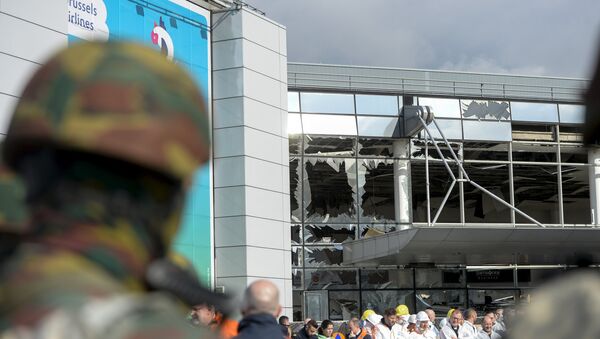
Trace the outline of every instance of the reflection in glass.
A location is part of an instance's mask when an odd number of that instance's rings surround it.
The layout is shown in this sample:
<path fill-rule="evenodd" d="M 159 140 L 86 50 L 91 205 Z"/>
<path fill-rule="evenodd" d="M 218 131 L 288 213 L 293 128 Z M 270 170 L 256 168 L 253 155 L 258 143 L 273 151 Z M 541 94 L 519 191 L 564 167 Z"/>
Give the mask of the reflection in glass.
<path fill-rule="evenodd" d="M 442 315 L 440 314 L 446 315 L 450 308 L 465 308 L 466 304 L 466 299 L 465 290 L 418 290 L 416 294 L 417 303 L 416 308 L 416 312 L 421 311 L 427 308 L 433 308 L 436 314 Z"/>
<path fill-rule="evenodd" d="M 425 148 L 428 147 L 428 155 L 429 159 L 441 159 L 436 149 L 434 144 L 430 141 L 426 142 L 424 140 L 416 139 L 411 139 L 411 158 L 416 159 L 425 159 Z M 454 160 L 449 148 L 446 146 L 445 142 L 437 142 L 437 145 L 443 155 L 444 159 L 450 160 Z M 451 142 L 449 143 L 453 150 L 455 155 L 458 157 L 460 153 L 461 144 L 459 143 Z"/>
<path fill-rule="evenodd" d="M 463 156 L 465 160 L 472 160 L 495 161 L 508 161 L 508 143 L 479 142 L 463 142 Z"/>
<path fill-rule="evenodd" d="M 407 305 L 410 311 L 415 313 L 415 296 L 413 290 L 380 290 L 374 291 L 362 290 L 362 306 L 363 312 L 368 309 L 372 309 L 378 314 L 383 314 L 384 310 L 388 308 L 394 308 L 398 305 L 404 304 Z"/>
<path fill-rule="evenodd" d="M 557 148 L 556 144 L 534 143 L 521 143 L 513 142 L 513 161 L 543 162 L 557 162 Z"/>
<path fill-rule="evenodd" d="M 466 120 L 463 121 L 464 135 L 465 140 L 497 141 L 511 141 L 511 124 L 507 122 L 483 121 L 472 121 Z"/>
<path fill-rule="evenodd" d="M 374 270 L 362 269 L 360 273 L 361 279 L 361 287 L 364 289 L 386 289 L 409 288 L 413 287 L 413 269 L 380 269 Z"/>
<path fill-rule="evenodd" d="M 367 95 L 358 95 L 358 93 L 355 97 L 356 103 L 356 110 L 357 114 L 372 115 L 384 115 L 397 116 L 399 112 L 398 96 Z M 402 100 L 401 96 L 399 100 Z"/>
<path fill-rule="evenodd" d="M 293 289 L 302 289 L 303 287 L 303 273 L 302 269 L 294 268 L 292 270 L 292 281 Z"/>
<path fill-rule="evenodd" d="M 360 316 L 359 303 L 359 299 L 360 299 L 358 291 L 329 291 L 329 320 L 345 320 Z"/>
<path fill-rule="evenodd" d="M 296 157 L 290 157 L 289 169 L 290 181 L 290 200 L 291 220 L 294 222 L 301 222 L 302 218 L 302 210 L 301 206 L 302 196 L 301 175 L 302 169 L 299 165 L 300 163 L 300 159 Z"/>
<path fill-rule="evenodd" d="M 360 225 L 359 234 L 359 238 L 367 238 L 387 233 L 396 231 L 398 229 L 398 225 L 394 224 L 370 224 L 366 225 Z"/>
<path fill-rule="evenodd" d="M 514 276 L 514 269 L 471 269 L 467 271 L 467 283 L 468 287 L 515 287 Z"/>
<path fill-rule="evenodd" d="M 424 269 L 415 269 L 416 274 L 415 279 L 416 287 L 421 288 L 448 287 L 465 287 L 465 271 L 462 269 L 452 269 L 424 268 Z"/>
<path fill-rule="evenodd" d="M 302 115 L 298 114 L 289 113 L 288 115 L 287 126 L 287 131 L 288 135 L 301 134 L 302 134 L 302 129 L 301 116 Z"/>
<path fill-rule="evenodd" d="M 291 250 L 292 260 L 292 266 L 297 267 L 302 266 L 301 264 L 303 260 L 303 256 L 302 247 L 300 246 L 292 246 Z"/>
<path fill-rule="evenodd" d="M 358 289 L 358 285 L 357 270 L 349 269 L 343 270 L 325 269 L 323 270 L 307 269 L 305 271 L 305 287 L 310 290 L 333 289 Z"/>
<path fill-rule="evenodd" d="M 546 122 L 558 122 L 558 112 L 556 104 L 548 103 L 515 102 L 511 102 L 511 106 L 512 120 L 515 121 Z"/>
<path fill-rule="evenodd" d="M 511 210 L 496 200 L 469 184 L 464 184 L 464 192 L 465 222 L 470 223 L 492 222 L 499 223 L 511 223 Z M 466 163 L 464 167 L 470 179 L 491 192 L 506 202 L 510 203 L 510 195 L 509 164 L 471 163 Z"/>
<path fill-rule="evenodd" d="M 289 149 L 289 154 L 293 156 L 294 155 L 299 155 L 301 154 L 302 140 L 302 136 L 300 135 L 289 135 L 288 139 Z"/>
<path fill-rule="evenodd" d="M 418 105 L 423 106 L 430 106 L 436 118 L 441 117 L 460 118 L 460 107 L 459 100 L 455 99 L 432 98 L 418 97 Z"/>
<path fill-rule="evenodd" d="M 356 223 L 356 194 L 357 190 L 355 159 L 327 158 L 305 158 L 304 198 L 305 218 L 305 222 L 345 222 Z"/>
<path fill-rule="evenodd" d="M 303 321 L 304 319 L 304 304 L 303 291 L 293 291 L 292 293 L 293 305 L 293 321 Z"/>
<path fill-rule="evenodd" d="M 336 246 L 305 246 L 304 261 L 305 267 L 313 267 L 336 266 L 340 266 L 343 261 L 343 247 L 340 245 Z"/>
<path fill-rule="evenodd" d="M 359 162 L 358 173 L 359 183 L 358 194 L 359 196 L 360 220 L 364 222 L 395 222 L 394 187 L 394 165 L 393 160 L 373 159 L 361 159 Z"/>
<path fill-rule="evenodd" d="M 353 156 L 355 147 L 356 139 L 353 137 L 331 136 L 317 136 L 305 135 L 305 140 L 304 144 L 305 148 L 304 153 L 306 154 L 324 156 Z"/>
<path fill-rule="evenodd" d="M 563 165 L 561 168 L 562 176 L 563 205 L 564 211 L 564 222 L 567 224 L 591 224 L 590 202 L 589 179 L 589 169 L 585 166 L 567 166 Z"/>
<path fill-rule="evenodd" d="M 356 121 L 354 116 L 341 116 L 327 115 L 303 114 L 302 119 L 303 129 L 305 134 L 314 134 L 337 135 L 357 135 Z"/>
<path fill-rule="evenodd" d="M 541 223 L 558 224 L 560 211 L 558 201 L 558 191 L 557 166 L 521 165 L 514 164 L 513 167 L 513 174 L 515 201 L 516 207 Z M 532 223 L 527 219 L 516 213 L 516 223 Z"/>
<path fill-rule="evenodd" d="M 358 152 L 359 156 L 389 157 L 393 157 L 393 139 L 361 138 L 358 139 L 359 150 Z"/>
<path fill-rule="evenodd" d="M 353 95 L 349 94 L 323 93 L 301 93 L 302 112 L 315 113 L 331 113 L 354 114 L 354 99 Z"/>
<path fill-rule="evenodd" d="M 435 118 L 440 129 L 446 138 L 447 139 L 462 139 L 462 128 L 460 120 L 440 119 Z M 444 140 L 433 122 L 427 126 L 430 132 L 434 139 L 439 140 Z M 426 130 L 422 131 L 423 137 L 427 136 L 427 140 L 431 140 Z"/>
<path fill-rule="evenodd" d="M 559 104 L 560 122 L 562 123 L 585 124 L 585 106 L 579 105 Z"/>
<path fill-rule="evenodd" d="M 425 163 L 421 161 L 413 161 L 411 164 L 411 179 L 412 197 L 413 219 L 416 222 L 427 222 L 427 190 L 425 174 Z M 429 169 L 430 190 L 431 212 L 431 220 L 432 222 L 443 199 L 451 185 L 452 179 L 443 164 L 438 162 L 429 162 Z M 460 198 L 458 185 L 455 185 L 437 221 L 438 222 L 460 222 Z M 449 164 L 455 176 L 458 177 L 458 170 L 457 165 Z"/>
<path fill-rule="evenodd" d="M 588 164 L 588 150 L 582 144 L 576 145 L 569 145 L 561 144 L 561 163 L 575 163 Z M 562 132 L 561 135 L 562 137 Z"/>
<path fill-rule="evenodd" d="M 305 238 L 305 243 L 309 244 L 322 243 L 326 243 L 330 244 L 337 243 L 343 243 L 343 242 L 356 239 L 356 232 L 357 226 L 344 224 L 342 225 L 306 225 L 304 234 Z"/>
<path fill-rule="evenodd" d="M 494 101 L 490 100 L 486 101 L 482 100 L 461 100 L 461 107 L 463 118 L 482 119 L 508 120 L 510 116 L 509 107 L 509 103 L 505 101 Z"/>
<path fill-rule="evenodd" d="M 399 118 L 370 117 L 358 117 L 358 133 L 360 136 L 383 137 L 401 137 L 401 127 L 399 124 Z"/>
<path fill-rule="evenodd" d="M 567 271 L 563 268 L 541 268 L 537 269 L 517 269 L 517 285 L 520 287 L 537 287 L 565 273 Z"/>
<path fill-rule="evenodd" d="M 469 290 L 469 305 L 479 313 L 481 313 L 499 308 L 513 307 L 517 305 L 519 298 L 519 290 L 487 290 L 481 289 L 479 290 Z"/>
<path fill-rule="evenodd" d="M 288 112 L 300 112 L 299 97 L 299 93 L 297 92 L 288 92 Z"/>

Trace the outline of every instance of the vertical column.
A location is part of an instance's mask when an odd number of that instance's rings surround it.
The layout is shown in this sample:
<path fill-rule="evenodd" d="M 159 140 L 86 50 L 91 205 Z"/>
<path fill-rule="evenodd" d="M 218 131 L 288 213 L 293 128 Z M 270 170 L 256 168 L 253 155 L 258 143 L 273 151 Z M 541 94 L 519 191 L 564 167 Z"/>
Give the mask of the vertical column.
<path fill-rule="evenodd" d="M 403 159 L 394 159 L 394 191 L 395 213 L 395 218 L 396 222 L 402 224 L 399 229 L 404 229 L 410 227 L 411 219 L 411 183 L 409 153 L 409 139 L 400 139 L 393 142 L 393 151 L 394 157 Z"/>
<path fill-rule="evenodd" d="M 280 288 L 280 301 L 285 315 L 292 316 L 291 236 L 289 184 L 289 161 L 287 133 L 287 65 L 285 28 L 257 13 L 246 9 L 213 13 L 213 22 L 220 22 L 213 30 L 213 94 L 215 230 L 215 252 L 216 286 L 225 286 L 225 291 L 239 295 L 249 283 L 258 279 L 269 279 Z"/>
<path fill-rule="evenodd" d="M 588 161 L 591 166 L 589 173 L 590 198 L 591 216 L 592 224 L 597 226 L 600 225 L 599 215 L 600 211 L 600 149 L 594 148 L 589 150 L 588 157 Z"/>

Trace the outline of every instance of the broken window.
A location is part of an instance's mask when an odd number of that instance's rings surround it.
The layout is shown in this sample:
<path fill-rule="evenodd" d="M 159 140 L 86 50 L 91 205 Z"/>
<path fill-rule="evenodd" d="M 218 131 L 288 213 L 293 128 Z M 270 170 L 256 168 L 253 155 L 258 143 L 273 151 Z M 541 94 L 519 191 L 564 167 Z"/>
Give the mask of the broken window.
<path fill-rule="evenodd" d="M 359 299 L 360 299 L 358 291 L 329 291 L 329 320 L 342 320 L 349 319 L 360 316 L 359 307 Z"/>
<path fill-rule="evenodd" d="M 363 156 L 382 157 L 389 158 L 393 157 L 393 139 L 359 138 L 358 142 L 358 152 L 359 156 Z"/>
<path fill-rule="evenodd" d="M 461 109 L 463 118 L 480 119 L 507 120 L 510 118 L 509 104 L 507 101 L 477 100 L 461 100 Z"/>
<path fill-rule="evenodd" d="M 302 291 L 293 291 L 292 293 L 293 309 L 293 321 L 298 322 L 304 321 L 304 298 L 303 296 L 304 292 Z"/>
<path fill-rule="evenodd" d="M 356 231 L 357 227 L 354 225 L 306 225 L 304 234 L 305 236 L 305 243 L 309 243 L 313 244 L 318 243 L 343 243 L 343 242 L 356 239 Z"/>
<path fill-rule="evenodd" d="M 301 266 L 301 264 L 303 261 L 302 257 L 303 259 L 302 253 L 303 255 L 302 247 L 298 246 L 292 246 L 291 249 L 292 262 L 292 266 L 297 267 Z"/>
<path fill-rule="evenodd" d="M 343 261 L 343 248 L 340 244 L 336 246 L 309 246 L 304 247 L 304 263 L 305 267 L 313 267 L 336 266 L 340 266 Z"/>
<path fill-rule="evenodd" d="M 492 222 L 499 223 L 511 223 L 511 210 L 506 206 L 496 200 L 487 194 L 477 189 L 472 184 L 464 183 L 464 196 L 465 222 L 470 223 Z M 479 163 L 468 163 L 463 165 L 470 179 L 506 202 L 510 203 L 510 195 L 509 164 Z"/>
<path fill-rule="evenodd" d="M 561 163 L 575 163 L 588 164 L 588 151 L 584 145 L 571 144 L 569 145 L 561 144 Z M 562 136 L 562 127 L 561 129 L 561 138 Z"/>
<path fill-rule="evenodd" d="M 305 148 L 304 153 L 308 155 L 329 156 L 355 156 L 355 147 L 356 139 L 353 137 L 331 136 L 323 136 L 305 135 Z"/>
<path fill-rule="evenodd" d="M 416 222 L 427 222 L 427 192 L 425 162 L 421 161 L 413 161 L 411 164 L 411 179 L 412 197 L 413 219 Z M 429 161 L 429 169 L 430 214 L 431 223 L 432 222 L 446 194 L 452 183 L 452 179 L 443 163 L 439 162 Z M 460 223 L 460 197 L 458 184 L 455 184 L 447 200 L 437 221 L 437 222 Z M 457 166 L 453 164 L 448 164 L 457 179 L 458 177 L 458 170 Z"/>
<path fill-rule="evenodd" d="M 416 269 L 415 272 L 416 273 L 415 278 L 416 287 L 424 288 L 453 287 L 465 287 L 465 271 L 462 269 L 454 269 L 424 268 L 422 269 Z"/>
<path fill-rule="evenodd" d="M 341 270 L 327 269 L 325 270 L 305 269 L 305 285 L 306 289 L 311 290 L 334 289 L 358 289 L 358 285 L 357 270 L 349 269 Z"/>
<path fill-rule="evenodd" d="M 518 303 L 520 296 L 519 290 L 490 290 L 479 289 L 475 290 L 469 290 L 469 306 L 473 308 L 478 312 L 482 312 L 499 307 L 506 308 L 510 308 L 515 307 Z"/>
<path fill-rule="evenodd" d="M 301 154 L 302 146 L 302 136 L 300 135 L 289 135 L 288 139 L 289 149 L 289 154 L 292 155 L 299 155 Z"/>
<path fill-rule="evenodd" d="M 413 269 L 382 269 L 372 270 L 362 269 L 360 273 L 361 277 L 361 287 L 364 289 L 388 289 L 409 288 L 413 287 Z"/>
<path fill-rule="evenodd" d="M 465 290 L 418 290 L 416 294 L 417 303 L 416 307 L 416 311 L 422 311 L 428 308 L 433 308 L 437 314 L 441 314 L 446 315 L 450 308 L 461 309 L 466 307 L 466 294 Z"/>
<path fill-rule="evenodd" d="M 508 143 L 480 142 L 463 142 L 463 156 L 465 160 L 499 161 L 508 161 Z"/>
<path fill-rule="evenodd" d="M 589 180 L 589 168 L 586 166 L 563 166 L 561 167 L 563 199 L 564 217 L 565 224 L 591 224 L 590 203 Z"/>
<path fill-rule="evenodd" d="M 415 313 L 415 296 L 413 290 L 382 290 L 374 291 L 362 290 L 362 305 L 363 311 L 369 309 L 373 310 L 378 314 L 382 314 L 387 308 L 402 304 L 407 305 L 411 312 Z"/>
<path fill-rule="evenodd" d="M 394 224 L 366 224 L 360 225 L 359 234 L 359 238 L 366 238 L 383 234 L 395 231 L 399 229 L 398 225 Z"/>
<path fill-rule="evenodd" d="M 360 205 L 360 220 L 366 222 L 395 222 L 394 186 L 394 160 L 372 159 L 363 159 L 359 160 L 358 175 Z"/>
<path fill-rule="evenodd" d="M 289 169 L 290 181 L 290 200 L 291 220 L 294 222 L 302 222 L 302 210 L 301 206 L 302 196 L 302 190 L 301 179 L 302 169 L 300 166 L 300 158 L 294 157 L 290 157 Z"/>
<path fill-rule="evenodd" d="M 303 289 L 303 270 L 298 268 L 293 268 L 292 271 L 292 279 L 293 289 Z"/>
<path fill-rule="evenodd" d="M 559 215 L 560 211 L 558 201 L 558 166 L 521 165 L 516 163 L 513 167 L 514 196 L 515 206 L 531 217 L 542 223 L 554 224 L 558 224 L 560 220 Z M 516 222 L 531 224 L 529 220 L 516 213 Z"/>
<path fill-rule="evenodd" d="M 513 142 L 513 161 L 540 162 L 557 162 L 557 153 L 558 149 L 556 144 L 544 143 L 531 143 Z"/>
<path fill-rule="evenodd" d="M 426 149 L 427 148 L 428 159 L 441 159 L 434 145 L 431 141 L 427 141 L 418 139 L 411 139 L 411 151 L 410 151 L 412 159 L 425 159 Z M 437 145 L 441 152 L 444 158 L 448 160 L 454 160 L 450 151 L 445 142 L 437 142 Z M 451 142 L 449 143 L 457 158 L 460 154 L 461 150 L 461 143 Z"/>
<path fill-rule="evenodd" d="M 291 240 L 293 245 L 300 245 L 302 244 L 301 231 L 301 225 L 299 224 L 293 224 L 295 225 L 291 225 Z"/>
<path fill-rule="evenodd" d="M 356 194 L 357 190 L 356 183 L 356 161 L 353 159 L 331 158 L 305 158 L 304 196 L 305 222 L 316 222 L 320 223 L 335 222 L 339 222 L 356 223 L 357 214 L 356 213 Z"/>

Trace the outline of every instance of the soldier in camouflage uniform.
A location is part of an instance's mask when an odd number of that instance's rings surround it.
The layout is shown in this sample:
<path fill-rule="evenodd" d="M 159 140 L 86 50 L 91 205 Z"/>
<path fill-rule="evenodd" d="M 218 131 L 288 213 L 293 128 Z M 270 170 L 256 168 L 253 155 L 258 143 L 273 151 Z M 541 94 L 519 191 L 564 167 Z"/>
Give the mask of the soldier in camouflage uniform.
<path fill-rule="evenodd" d="M 26 185 L 31 220 L 13 255 L 2 263 L 0 275 L 0 338 L 211 338 L 210 334 L 185 323 L 184 310 L 167 295 L 149 291 L 145 275 L 150 263 L 164 257 L 178 227 L 185 187 L 198 165 L 208 160 L 209 148 L 208 119 L 203 100 L 191 78 L 180 68 L 152 50 L 132 43 L 82 43 L 61 51 L 38 71 L 27 86 L 16 108 L 3 148 L 3 161 L 22 178 Z"/>

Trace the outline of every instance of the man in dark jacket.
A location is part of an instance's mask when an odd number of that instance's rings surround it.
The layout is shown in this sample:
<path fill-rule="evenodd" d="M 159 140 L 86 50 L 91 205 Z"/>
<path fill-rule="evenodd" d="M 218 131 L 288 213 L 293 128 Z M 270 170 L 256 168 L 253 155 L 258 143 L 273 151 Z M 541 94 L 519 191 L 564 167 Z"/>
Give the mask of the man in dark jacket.
<path fill-rule="evenodd" d="M 318 325 L 316 321 L 311 319 L 307 321 L 304 327 L 298 332 L 297 339 L 317 339 L 317 337 Z"/>
<path fill-rule="evenodd" d="M 277 321 L 277 318 L 281 312 L 281 307 L 279 303 L 279 292 L 277 287 L 271 282 L 267 280 L 257 280 L 248 286 L 245 292 L 242 313 L 244 317 L 241 321 L 238 328 L 238 335 L 234 338 L 241 339 L 278 339 L 283 338 L 281 328 Z"/>

